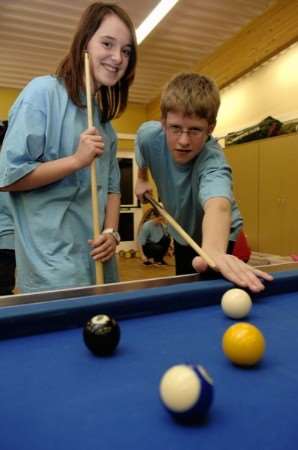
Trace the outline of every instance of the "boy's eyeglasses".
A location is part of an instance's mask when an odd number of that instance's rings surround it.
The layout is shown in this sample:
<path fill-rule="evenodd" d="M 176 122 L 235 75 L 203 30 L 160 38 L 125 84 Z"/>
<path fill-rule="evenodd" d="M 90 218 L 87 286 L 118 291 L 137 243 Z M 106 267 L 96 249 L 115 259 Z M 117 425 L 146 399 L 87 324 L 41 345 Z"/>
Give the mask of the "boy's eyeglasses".
<path fill-rule="evenodd" d="M 179 137 L 182 136 L 183 133 L 185 133 L 190 137 L 198 137 L 202 135 L 207 130 L 204 128 L 200 128 L 196 127 L 190 128 L 184 128 L 180 126 L 176 125 L 169 125 L 168 124 L 167 129 L 172 135 Z"/>

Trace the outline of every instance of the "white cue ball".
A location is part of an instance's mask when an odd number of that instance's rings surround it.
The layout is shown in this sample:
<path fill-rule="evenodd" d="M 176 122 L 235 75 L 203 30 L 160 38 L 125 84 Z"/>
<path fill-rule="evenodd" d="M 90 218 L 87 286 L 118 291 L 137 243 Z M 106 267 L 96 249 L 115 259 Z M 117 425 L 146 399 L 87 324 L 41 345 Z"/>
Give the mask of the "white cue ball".
<path fill-rule="evenodd" d="M 161 380 L 160 385 L 160 397 L 162 402 L 168 411 L 175 417 L 179 419 L 193 420 L 200 419 L 205 416 L 208 411 L 213 399 L 213 381 L 204 368 L 200 366 L 181 364 L 172 367 L 166 371 Z"/>
<path fill-rule="evenodd" d="M 252 302 L 250 297 L 248 293 L 240 288 L 234 288 L 229 290 L 222 296 L 221 305 L 223 312 L 229 317 L 235 319 L 240 319 L 244 318 L 248 315 L 250 311 L 252 306 Z"/>

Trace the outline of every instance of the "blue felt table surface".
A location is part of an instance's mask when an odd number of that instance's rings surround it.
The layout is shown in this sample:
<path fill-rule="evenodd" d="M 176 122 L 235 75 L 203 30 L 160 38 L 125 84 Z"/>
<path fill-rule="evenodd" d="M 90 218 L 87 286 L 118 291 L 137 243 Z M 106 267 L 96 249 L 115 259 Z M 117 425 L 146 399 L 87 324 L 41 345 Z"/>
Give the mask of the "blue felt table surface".
<path fill-rule="evenodd" d="M 157 450 L 161 449 L 178 450 L 246 450 L 250 449 L 291 450 L 298 448 L 298 293 L 293 292 L 258 299 L 248 320 L 261 328 L 267 343 L 266 354 L 261 364 L 253 369 L 243 369 L 233 366 L 224 356 L 221 349 L 221 338 L 226 328 L 234 322 L 224 316 L 218 305 L 161 314 L 120 321 L 122 336 L 118 351 L 111 358 L 95 358 L 84 346 L 80 328 L 0 341 L 0 421 L 1 427 L 0 450 L 87 450 L 91 449 L 108 450 L 128 449 Z M 215 397 L 208 421 L 200 426 L 180 425 L 173 421 L 160 402 L 158 390 L 160 378 L 171 365 L 186 362 L 199 363 L 207 369 L 215 382 Z"/>

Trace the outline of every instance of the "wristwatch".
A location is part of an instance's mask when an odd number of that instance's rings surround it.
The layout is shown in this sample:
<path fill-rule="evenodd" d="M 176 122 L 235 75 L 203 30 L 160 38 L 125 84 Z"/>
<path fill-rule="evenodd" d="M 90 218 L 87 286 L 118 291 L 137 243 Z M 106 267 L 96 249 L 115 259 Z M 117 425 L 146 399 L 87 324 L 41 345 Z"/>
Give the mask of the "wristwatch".
<path fill-rule="evenodd" d="M 112 235 L 115 240 L 117 245 L 119 245 L 121 240 L 121 238 L 118 232 L 119 231 L 117 231 L 112 228 L 107 228 L 102 231 L 102 234 L 108 234 Z"/>

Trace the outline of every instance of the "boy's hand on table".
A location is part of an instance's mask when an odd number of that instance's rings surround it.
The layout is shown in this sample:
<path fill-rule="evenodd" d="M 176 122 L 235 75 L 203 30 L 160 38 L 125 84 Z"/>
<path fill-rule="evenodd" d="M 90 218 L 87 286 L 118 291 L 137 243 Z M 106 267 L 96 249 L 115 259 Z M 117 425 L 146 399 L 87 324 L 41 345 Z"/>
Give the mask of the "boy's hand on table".
<path fill-rule="evenodd" d="M 256 293 L 266 289 L 262 280 L 271 281 L 273 280 L 272 275 L 257 269 L 245 263 L 235 256 L 228 254 L 223 254 L 215 257 L 213 255 L 213 259 L 216 265 L 218 273 L 219 271 L 223 277 L 237 285 L 241 288 L 247 288 Z M 208 268 L 207 263 L 200 257 L 195 257 L 192 264 L 195 270 L 200 273 L 204 273 Z"/>

